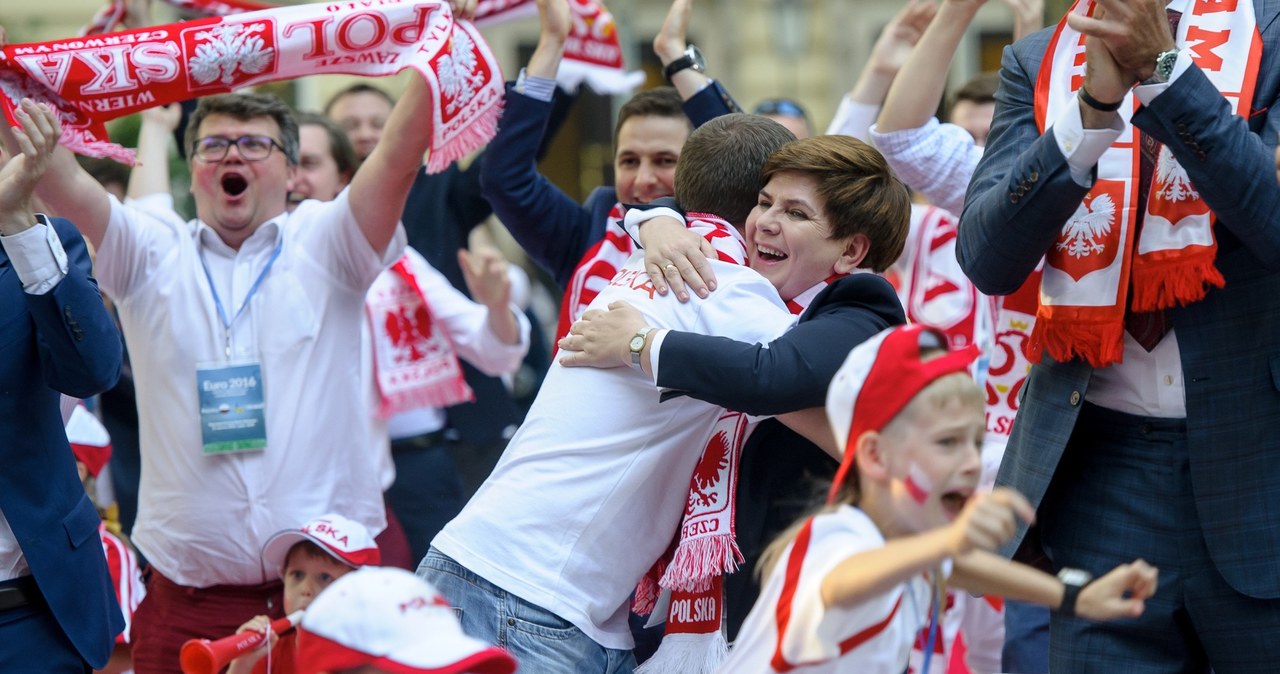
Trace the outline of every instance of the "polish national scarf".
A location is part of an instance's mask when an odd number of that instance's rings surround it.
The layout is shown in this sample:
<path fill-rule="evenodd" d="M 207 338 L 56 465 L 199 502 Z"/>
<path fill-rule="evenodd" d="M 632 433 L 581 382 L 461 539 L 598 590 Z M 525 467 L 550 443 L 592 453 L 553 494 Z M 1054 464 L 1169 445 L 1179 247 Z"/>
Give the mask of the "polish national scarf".
<path fill-rule="evenodd" d="M 455 22 L 448 3 L 441 0 L 381 0 L 376 3 L 342 2 L 281 7 L 93 36 L 5 46 L 0 52 L 0 98 L 10 123 L 14 125 L 13 105 L 24 96 L 49 103 L 57 109 L 63 126 L 62 144 L 83 155 L 108 157 L 131 163 L 134 153 L 108 141 L 104 122 L 159 105 L 239 89 L 250 85 L 316 74 L 392 75 L 410 67 L 421 73 L 435 100 L 427 172 L 439 172 L 455 160 L 486 143 L 494 135 L 505 90 L 498 65 L 476 28 L 466 21 Z"/>
<path fill-rule="evenodd" d="M 595 0 L 570 0 L 571 28 L 565 46 L 564 59 L 557 74 L 557 81 L 567 90 L 575 90 L 585 80 L 597 93 L 612 94 L 628 92 L 643 82 L 643 72 L 626 73 L 616 23 L 603 4 Z M 475 21 L 477 26 L 483 27 L 537 14 L 536 0 L 480 0 L 477 5 Z M 273 8 L 272 4 L 243 0 L 164 0 L 168 4 L 204 15 L 221 16 Z M 124 0 L 110 0 L 84 29 L 83 34 L 91 35 L 107 32 L 125 22 L 127 11 Z"/>
<path fill-rule="evenodd" d="M 1149 312 L 1202 300 L 1210 287 L 1222 287 L 1226 282 L 1215 266 L 1214 215 L 1189 180 L 1186 171 L 1167 148 L 1160 149 L 1146 203 L 1139 203 L 1140 131 L 1128 123 L 1139 102 L 1131 91 L 1119 109 L 1127 128 L 1098 161 L 1096 183 L 1063 228 L 1045 260 L 1037 318 L 1029 350 L 1032 361 L 1037 363 L 1045 350 L 1058 362 L 1080 357 L 1099 368 L 1122 360 L 1126 296 L 1132 285 L 1131 308 L 1136 312 Z M 1263 46 L 1251 0 L 1225 3 L 1177 0 L 1168 9 L 1183 10 L 1175 39 L 1229 102 L 1236 115 L 1248 118 Z M 1049 44 L 1036 83 L 1034 112 L 1042 133 L 1071 105 L 1078 105 L 1075 93 L 1082 87 L 1086 65 L 1084 36 L 1068 26 L 1065 15 Z M 1093 0 L 1078 0 L 1069 12 L 1091 16 L 1095 6 Z M 1139 209 L 1143 209 L 1141 232 L 1134 241 Z"/>
<path fill-rule="evenodd" d="M 649 614 L 664 605 L 666 617 L 663 640 L 655 654 L 636 670 L 637 674 L 711 674 L 728 654 L 722 631 L 724 574 L 735 572 L 744 559 L 736 542 L 735 516 L 737 479 L 743 445 L 755 425 L 746 414 L 725 410 L 718 420 L 691 477 L 688 501 L 676 543 L 638 584 L 633 609 L 640 614 Z M 839 274 L 823 280 L 786 303 L 789 309 L 799 317 L 823 289 L 843 275 Z M 689 213 L 690 228 L 698 232 L 700 223 L 713 215 Z M 721 260 L 734 261 L 721 254 Z"/>
<path fill-rule="evenodd" d="M 440 408 L 474 400 L 474 394 L 466 382 L 452 342 L 443 325 L 434 320 L 428 299 L 421 286 L 408 252 L 385 272 L 379 275 L 366 296 L 366 311 L 369 317 L 373 346 L 373 365 L 379 398 L 378 415 L 385 419 L 408 410 L 425 407 Z"/>

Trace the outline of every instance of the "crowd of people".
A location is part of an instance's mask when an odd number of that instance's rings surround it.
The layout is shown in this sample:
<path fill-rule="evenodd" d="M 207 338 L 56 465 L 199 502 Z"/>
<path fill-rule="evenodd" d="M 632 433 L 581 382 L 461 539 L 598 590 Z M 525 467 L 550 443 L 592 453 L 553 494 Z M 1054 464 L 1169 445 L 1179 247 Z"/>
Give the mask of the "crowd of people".
<path fill-rule="evenodd" d="M 1280 530 L 1270 477 L 1280 460 L 1270 427 L 1280 418 L 1280 296 L 1273 291 L 1280 216 L 1280 64 L 1270 48 L 1280 8 L 1259 0 L 1079 0 L 1046 27 L 1040 0 L 1005 0 L 1016 21 L 1000 67 L 947 92 L 947 68 L 985 0 L 907 0 L 887 26 L 823 135 L 800 102 L 772 97 L 745 112 L 688 39 L 694 0 L 674 0 L 653 46 L 669 85 L 635 92 L 616 113 L 613 181 L 579 203 L 538 171 L 568 94 L 556 83 L 575 22 L 571 0 L 538 0 L 539 44 L 505 91 L 495 133 L 475 158 L 438 167 L 429 158 L 446 125 L 445 84 L 415 75 L 397 98 L 367 80 L 335 93 L 320 112 L 295 111 L 271 93 L 232 92 L 143 111 L 133 169 L 125 175 L 65 148 L 67 115 L 30 95 L 13 97 L 11 124 L 0 124 L 0 341 L 11 353 L 0 370 L 0 672 L 669 673 L 1267 672 L 1280 660 Z M 539 344 L 540 322 L 519 300 L 528 280 L 494 248 L 468 243 L 492 215 L 563 293 L 552 355 L 527 412 L 513 402 L 511 379 Z M 194 218 L 180 215 L 169 158 L 176 148 L 189 176 Z M 474 15 L 476 0 L 447 0 L 458 21 Z"/>

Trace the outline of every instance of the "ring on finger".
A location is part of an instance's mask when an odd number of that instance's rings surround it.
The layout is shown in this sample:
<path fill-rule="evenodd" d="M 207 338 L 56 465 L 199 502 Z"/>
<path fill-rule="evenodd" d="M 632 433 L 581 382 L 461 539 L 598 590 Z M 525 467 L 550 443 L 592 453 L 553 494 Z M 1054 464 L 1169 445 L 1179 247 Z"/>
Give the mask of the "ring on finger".
<path fill-rule="evenodd" d="M 678 269 L 673 263 L 667 263 L 664 268 L 667 272 L 678 273 Z"/>

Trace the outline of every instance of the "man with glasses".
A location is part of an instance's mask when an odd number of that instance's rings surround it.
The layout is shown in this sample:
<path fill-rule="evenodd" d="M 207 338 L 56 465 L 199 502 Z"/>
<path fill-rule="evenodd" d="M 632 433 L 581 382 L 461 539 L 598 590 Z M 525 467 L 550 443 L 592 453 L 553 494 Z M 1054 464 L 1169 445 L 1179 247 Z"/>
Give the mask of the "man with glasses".
<path fill-rule="evenodd" d="M 777 122 L 789 130 L 799 139 L 807 138 L 814 134 L 808 113 L 798 102 L 787 98 L 770 98 L 762 101 L 753 109 L 752 113 L 767 117 Z"/>
<path fill-rule="evenodd" d="M 204 98 L 190 120 L 185 137 L 197 218 L 188 224 L 174 214 L 133 208 L 110 196 L 63 150 L 38 191 L 56 212 L 72 218 L 97 249 L 101 286 L 116 301 L 132 353 L 138 398 L 143 466 L 134 542 L 153 565 L 146 598 L 135 616 L 133 654 L 137 672 L 177 671 L 179 646 L 188 638 L 225 636 L 256 614 L 280 614 L 281 586 L 275 570 L 260 565 L 260 551 L 268 535 L 325 512 L 341 512 L 376 533 L 386 525 L 375 453 L 365 445 L 369 415 L 360 384 L 360 333 L 366 291 L 381 270 L 402 255 L 405 241 L 398 219 L 431 134 L 430 93 L 415 77 L 386 124 L 395 144 L 379 145 L 356 173 L 349 187 L 330 202 L 306 201 L 291 213 L 286 211 L 287 185 L 297 169 L 300 131 L 289 109 L 272 95 L 236 94 Z"/>

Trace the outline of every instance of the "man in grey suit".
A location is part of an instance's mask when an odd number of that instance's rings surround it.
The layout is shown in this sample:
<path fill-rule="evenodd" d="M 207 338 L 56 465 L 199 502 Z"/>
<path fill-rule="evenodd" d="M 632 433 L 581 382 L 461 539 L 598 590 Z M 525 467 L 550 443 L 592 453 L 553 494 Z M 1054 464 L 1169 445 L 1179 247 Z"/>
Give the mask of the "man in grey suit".
<path fill-rule="evenodd" d="M 1041 356 L 1031 371 L 998 482 L 1015 487 L 1038 505 L 1037 536 L 1021 531 L 1005 552 L 1040 546 L 1055 570 L 1079 569 L 1096 574 L 1123 560 L 1141 556 L 1161 569 L 1160 587 L 1140 619 L 1091 626 L 1059 612 L 1052 617 L 1050 665 L 1053 672 L 1272 672 L 1280 661 L 1280 433 L 1280 188 L 1270 173 L 1280 123 L 1277 0 L 1080 0 L 1065 24 L 1030 36 L 1005 50 L 995 118 L 986 152 L 971 183 L 960 225 L 958 257 L 982 292 L 1005 295 L 1020 287 L 1044 259 L 1040 313 L 1030 351 Z M 1199 254 L 1199 266 L 1176 277 L 1149 263 L 1156 258 L 1183 263 Z"/>

